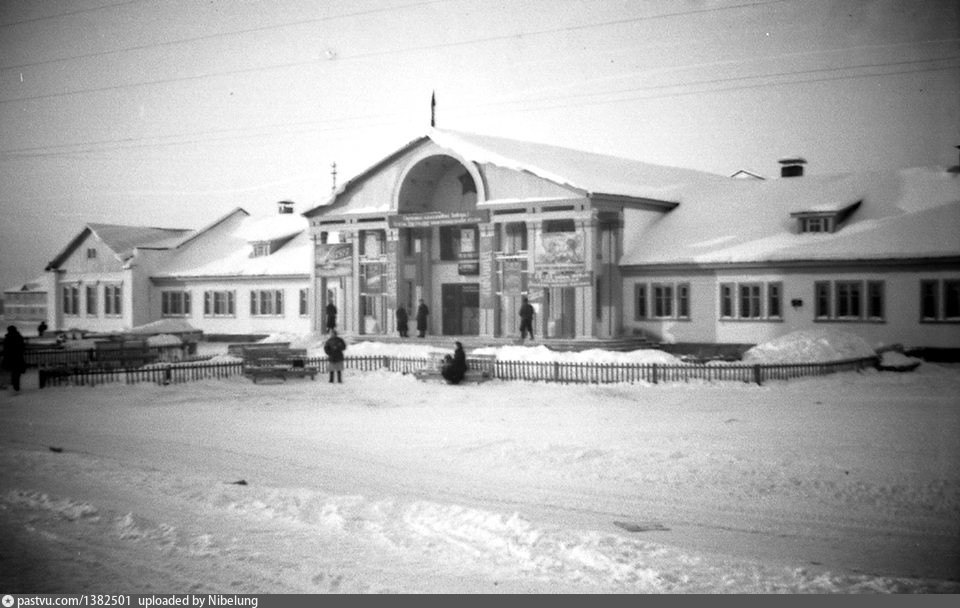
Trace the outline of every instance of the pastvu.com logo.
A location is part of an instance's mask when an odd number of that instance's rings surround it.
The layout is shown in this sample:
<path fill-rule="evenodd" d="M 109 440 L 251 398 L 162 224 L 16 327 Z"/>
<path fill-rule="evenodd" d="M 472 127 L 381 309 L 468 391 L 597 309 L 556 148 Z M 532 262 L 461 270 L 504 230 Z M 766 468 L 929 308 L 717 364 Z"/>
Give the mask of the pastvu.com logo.
<path fill-rule="evenodd" d="M 4 595 L 2 598 L 2 604 L 3 608 L 11 608 L 15 602 L 13 596 L 9 595 Z"/>

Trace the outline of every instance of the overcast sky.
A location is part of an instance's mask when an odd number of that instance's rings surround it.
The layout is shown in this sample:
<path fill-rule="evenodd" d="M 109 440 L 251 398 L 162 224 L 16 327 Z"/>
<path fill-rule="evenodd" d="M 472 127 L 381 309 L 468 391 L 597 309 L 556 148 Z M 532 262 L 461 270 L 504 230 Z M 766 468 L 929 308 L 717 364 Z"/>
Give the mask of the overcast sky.
<path fill-rule="evenodd" d="M 814 174 L 957 165 L 960 140 L 960 12 L 956 0 L 592 0 L 2 0 L 0 16 L 0 288 L 9 288 L 36 276 L 88 221 L 198 229 L 239 205 L 254 214 L 272 212 L 278 199 L 295 200 L 298 213 L 323 202 L 331 190 L 330 163 L 337 162 L 339 180 L 348 179 L 390 152 L 425 133 L 429 125 L 431 92 L 436 90 L 438 127 L 547 143 L 729 175 L 741 168 L 776 177 L 779 157 L 801 154 Z"/>

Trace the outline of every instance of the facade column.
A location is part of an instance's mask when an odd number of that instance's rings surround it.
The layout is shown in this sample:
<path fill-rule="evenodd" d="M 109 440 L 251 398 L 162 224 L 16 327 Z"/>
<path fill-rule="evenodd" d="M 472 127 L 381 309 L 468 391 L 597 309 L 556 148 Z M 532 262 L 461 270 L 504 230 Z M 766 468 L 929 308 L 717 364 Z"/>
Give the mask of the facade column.
<path fill-rule="evenodd" d="M 402 277 L 402 248 L 400 242 L 400 230 L 396 228 L 386 228 L 386 245 L 385 249 L 386 255 L 385 282 L 385 319 L 383 333 L 390 336 L 396 332 L 396 319 L 395 312 L 399 302 L 400 284 Z"/>
<path fill-rule="evenodd" d="M 530 278 L 538 272 L 536 261 L 537 243 L 539 242 L 543 227 L 543 221 L 539 219 L 526 219 L 525 224 L 527 231 L 527 281 L 526 288 L 527 296 L 537 313 L 534 319 L 534 336 L 547 337 L 548 317 L 546 306 L 548 294 L 547 289 L 537 288 L 535 292 L 530 286 Z"/>
<path fill-rule="evenodd" d="M 576 287 L 576 305 L 578 313 L 575 325 L 575 339 L 596 337 L 597 293 L 598 280 L 610 280 L 602 276 L 601 266 L 597 261 L 597 228 L 598 224 L 596 214 L 594 213 L 588 218 L 576 219 L 576 228 L 584 237 L 584 252 L 585 270 L 592 273 L 592 285 Z"/>
<path fill-rule="evenodd" d="M 479 303 L 479 335 L 485 337 L 493 337 L 497 335 L 497 300 L 496 293 L 499 289 L 495 260 L 496 232 L 497 224 L 479 224 L 479 280 L 480 284 Z"/>
<path fill-rule="evenodd" d="M 354 335 L 360 334 L 362 318 L 360 318 L 359 281 L 360 260 L 359 255 L 359 236 L 357 232 L 351 230 L 341 231 L 341 238 L 345 244 L 351 244 L 351 275 L 345 278 L 343 282 L 343 311 L 337 315 L 342 317 L 342 321 L 338 320 L 338 324 L 348 333 Z M 322 315 L 322 311 L 318 312 Z"/>

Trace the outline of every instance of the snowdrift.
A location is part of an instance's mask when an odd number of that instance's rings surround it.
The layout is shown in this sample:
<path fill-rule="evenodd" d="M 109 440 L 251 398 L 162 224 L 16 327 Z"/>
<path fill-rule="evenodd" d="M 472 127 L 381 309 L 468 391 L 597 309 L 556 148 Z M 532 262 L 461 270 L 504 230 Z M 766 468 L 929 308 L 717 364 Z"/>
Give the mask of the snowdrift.
<path fill-rule="evenodd" d="M 850 359 L 866 358 L 876 356 L 874 348 L 863 339 L 855 334 L 833 329 L 817 329 L 796 331 L 755 346 L 744 353 L 743 361 L 750 364 L 779 363 L 819 363 Z"/>

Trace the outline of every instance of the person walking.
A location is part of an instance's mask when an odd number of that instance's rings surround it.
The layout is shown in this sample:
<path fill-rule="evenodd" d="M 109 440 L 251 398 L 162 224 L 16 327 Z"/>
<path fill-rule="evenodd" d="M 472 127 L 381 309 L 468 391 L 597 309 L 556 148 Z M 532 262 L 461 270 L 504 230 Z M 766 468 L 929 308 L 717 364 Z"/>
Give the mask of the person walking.
<path fill-rule="evenodd" d="M 405 307 L 401 304 L 396 311 L 396 323 L 399 336 L 404 338 L 408 337 L 408 315 Z"/>
<path fill-rule="evenodd" d="M 531 340 L 534 338 L 533 329 L 533 320 L 535 313 L 533 306 L 529 302 L 527 297 L 523 297 L 519 311 L 520 323 L 520 338 L 522 342 L 528 333 Z"/>
<path fill-rule="evenodd" d="M 416 315 L 416 319 L 418 334 L 418 338 L 424 338 L 426 334 L 429 314 L 429 310 L 423 299 L 420 299 Z"/>
<path fill-rule="evenodd" d="M 328 364 L 329 382 L 333 384 L 335 374 L 338 383 L 342 383 L 342 372 L 344 365 L 344 352 L 347 348 L 346 343 L 338 335 L 335 329 L 330 329 L 330 336 L 325 342 L 323 347 L 324 351 L 328 358 Z"/>
<path fill-rule="evenodd" d="M 455 349 L 452 357 L 448 354 L 444 359 L 444 363 L 441 369 L 441 376 L 450 384 L 457 384 L 462 381 L 468 369 L 465 353 L 461 342 L 457 341 L 455 344 Z"/>
<path fill-rule="evenodd" d="M 338 311 L 337 308 L 331 300 L 326 306 L 325 310 L 326 316 L 326 329 L 328 333 L 333 332 L 336 327 L 337 315 Z"/>
<path fill-rule="evenodd" d="M 26 369 L 25 356 L 25 340 L 14 325 L 8 327 L 3 343 L 3 354 L 2 367 L 10 376 L 11 384 L 15 391 L 19 392 L 20 388 L 20 378 Z"/>

